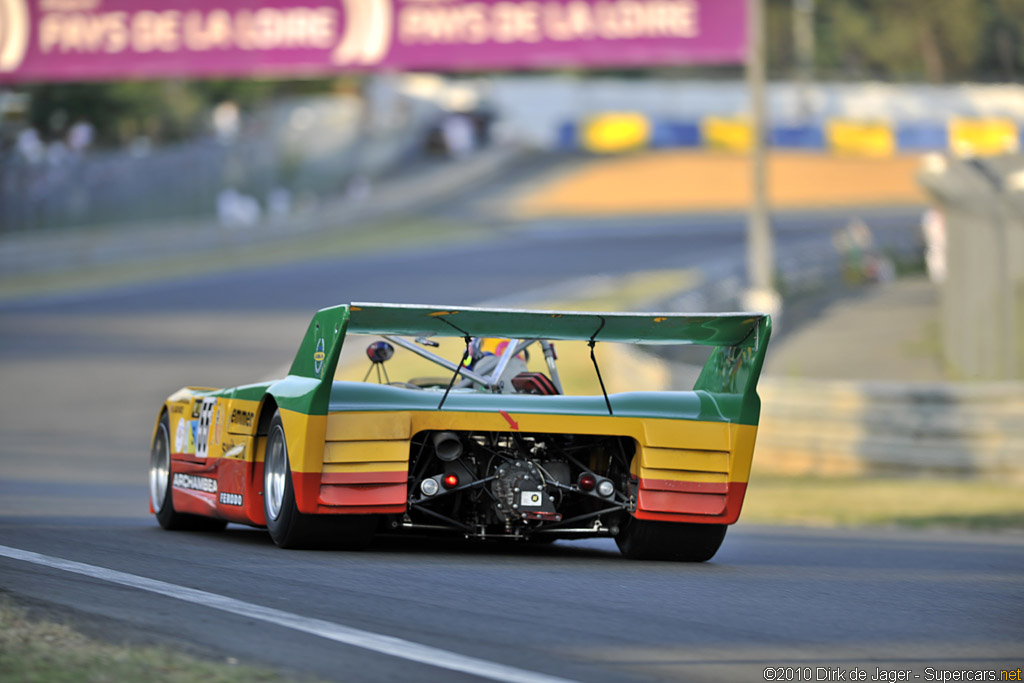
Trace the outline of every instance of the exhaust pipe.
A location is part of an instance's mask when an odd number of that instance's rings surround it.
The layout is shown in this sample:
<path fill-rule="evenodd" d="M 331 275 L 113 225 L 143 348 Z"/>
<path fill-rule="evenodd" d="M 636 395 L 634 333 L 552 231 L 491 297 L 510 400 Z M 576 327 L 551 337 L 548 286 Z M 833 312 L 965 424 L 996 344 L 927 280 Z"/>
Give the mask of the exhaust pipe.
<path fill-rule="evenodd" d="M 441 460 L 445 462 L 451 462 L 459 458 L 463 451 L 463 446 L 457 435 L 454 432 L 446 431 L 444 432 L 438 432 L 433 435 L 432 440 L 436 456 Z"/>

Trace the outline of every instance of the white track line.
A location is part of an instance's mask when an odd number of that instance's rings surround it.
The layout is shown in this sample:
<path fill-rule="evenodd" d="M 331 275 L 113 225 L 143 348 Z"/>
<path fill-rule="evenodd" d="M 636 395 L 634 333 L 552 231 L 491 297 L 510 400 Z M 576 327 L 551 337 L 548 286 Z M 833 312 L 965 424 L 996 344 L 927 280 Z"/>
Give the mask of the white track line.
<path fill-rule="evenodd" d="M 0 556 L 32 563 L 138 589 L 284 627 L 330 640 L 411 661 L 492 680 L 529 683 L 568 683 L 564 679 L 503 665 L 420 644 L 399 638 L 369 632 L 322 620 L 309 618 L 280 610 L 253 604 L 224 596 L 105 568 L 0 545 Z"/>

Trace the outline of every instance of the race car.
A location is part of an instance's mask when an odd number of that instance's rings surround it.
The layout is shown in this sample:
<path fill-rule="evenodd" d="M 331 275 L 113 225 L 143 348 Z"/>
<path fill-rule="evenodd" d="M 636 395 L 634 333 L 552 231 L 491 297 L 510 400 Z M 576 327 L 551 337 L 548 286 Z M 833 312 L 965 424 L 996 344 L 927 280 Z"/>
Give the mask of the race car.
<path fill-rule="evenodd" d="M 151 512 L 165 529 L 220 529 L 229 522 L 265 527 L 280 548 L 327 546 L 352 549 L 366 546 L 378 533 L 411 533 L 541 542 L 559 539 L 612 537 L 627 558 L 707 561 L 719 550 L 728 526 L 738 520 L 747 485 L 760 410 L 756 388 L 771 330 L 770 317 L 759 313 L 683 315 L 679 314 L 563 312 L 363 303 L 326 307 L 315 314 L 285 378 L 225 389 L 186 387 L 171 395 L 161 407 L 154 427 L 149 476 Z M 712 349 L 691 391 L 606 391 L 595 349 L 609 343 L 708 346 Z M 589 357 L 601 393 L 567 396 L 560 377 L 556 344 L 578 344 Z M 343 345 L 371 334 L 363 359 L 367 367 L 363 381 L 335 379 Z M 441 376 L 392 379 L 387 370 L 396 348 L 427 363 Z M 440 341 L 457 345 L 462 357 L 447 358 L 436 352 Z"/>

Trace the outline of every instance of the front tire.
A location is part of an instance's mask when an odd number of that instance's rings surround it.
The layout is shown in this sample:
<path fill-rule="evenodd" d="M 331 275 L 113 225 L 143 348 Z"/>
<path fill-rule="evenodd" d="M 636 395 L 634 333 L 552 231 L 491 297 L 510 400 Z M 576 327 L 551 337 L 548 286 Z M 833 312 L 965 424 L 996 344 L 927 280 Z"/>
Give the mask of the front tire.
<path fill-rule="evenodd" d="M 149 474 L 150 500 L 157 520 L 161 527 L 168 530 L 183 530 L 216 531 L 223 530 L 227 525 L 223 520 L 176 512 L 173 505 L 171 461 L 169 441 L 169 419 L 165 412 L 159 421 L 151 450 L 151 456 Z"/>
<path fill-rule="evenodd" d="M 721 524 L 698 524 L 654 521 L 631 518 L 615 538 L 617 545 L 624 556 L 631 559 L 680 561 L 687 562 L 704 562 L 709 560 L 716 554 L 724 539 L 728 526 Z"/>
<path fill-rule="evenodd" d="M 282 548 L 291 549 L 325 547 L 347 549 L 358 549 L 366 546 L 372 541 L 377 525 L 377 517 L 369 515 L 311 515 L 302 513 L 297 508 L 285 434 L 279 411 L 276 411 L 271 421 L 265 450 L 264 465 L 264 506 L 267 528 L 275 544 Z"/>

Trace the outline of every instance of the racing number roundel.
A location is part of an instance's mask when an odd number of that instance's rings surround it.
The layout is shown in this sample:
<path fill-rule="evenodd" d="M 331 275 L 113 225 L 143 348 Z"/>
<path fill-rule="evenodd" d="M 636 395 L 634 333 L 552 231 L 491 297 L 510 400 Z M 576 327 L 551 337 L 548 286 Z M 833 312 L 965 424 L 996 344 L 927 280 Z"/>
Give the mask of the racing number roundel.
<path fill-rule="evenodd" d="M 198 432 L 196 440 L 196 456 L 200 458 L 206 458 L 208 454 L 210 431 L 213 414 L 214 409 L 217 403 L 217 398 L 204 398 L 202 402 L 199 419 Z"/>

